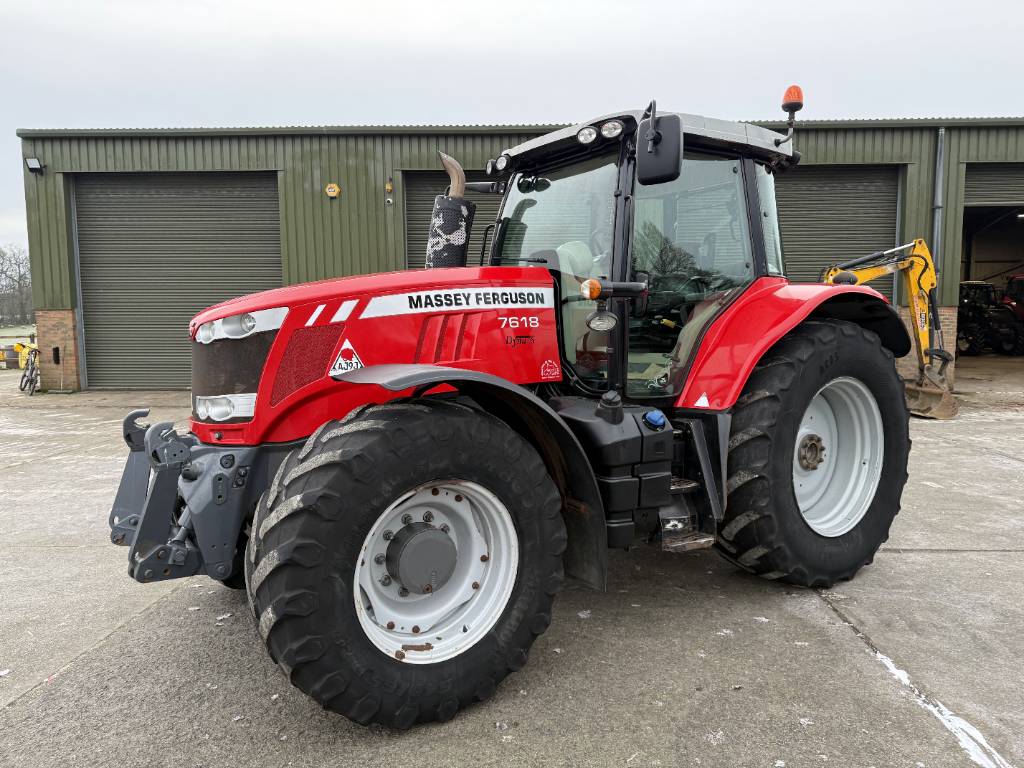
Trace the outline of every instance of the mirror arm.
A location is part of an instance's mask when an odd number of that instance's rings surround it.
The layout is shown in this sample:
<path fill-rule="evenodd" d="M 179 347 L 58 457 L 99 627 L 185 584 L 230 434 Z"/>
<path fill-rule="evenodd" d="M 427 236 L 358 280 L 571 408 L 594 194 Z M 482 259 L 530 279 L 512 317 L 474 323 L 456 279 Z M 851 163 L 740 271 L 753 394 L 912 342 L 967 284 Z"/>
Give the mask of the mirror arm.
<path fill-rule="evenodd" d="M 657 129 L 656 101 L 652 100 L 644 116 L 649 116 L 650 120 L 649 128 L 644 137 L 648 143 L 647 148 L 648 154 L 653 153 L 656 146 L 661 141 L 661 134 Z"/>
<path fill-rule="evenodd" d="M 464 187 L 465 191 L 481 194 L 503 194 L 505 186 L 504 182 L 493 181 L 495 182 L 465 182 Z"/>
<path fill-rule="evenodd" d="M 641 282 L 637 281 L 609 281 L 600 279 L 601 289 L 600 297 L 605 298 L 637 298 L 645 295 L 648 290 L 648 283 L 645 281 Z"/>

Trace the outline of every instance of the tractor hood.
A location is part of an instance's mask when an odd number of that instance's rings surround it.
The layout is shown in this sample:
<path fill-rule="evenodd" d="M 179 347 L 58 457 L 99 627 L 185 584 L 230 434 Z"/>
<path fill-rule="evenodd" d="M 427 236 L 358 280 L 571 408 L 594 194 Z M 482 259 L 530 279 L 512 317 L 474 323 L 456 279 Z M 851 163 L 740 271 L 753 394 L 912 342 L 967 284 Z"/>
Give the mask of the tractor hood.
<path fill-rule="evenodd" d="M 194 317 L 189 326 L 190 336 L 194 336 L 197 328 L 204 323 L 255 311 L 285 307 L 289 309 L 313 303 L 326 304 L 338 299 L 357 299 L 388 294 L 474 286 L 485 287 L 489 285 L 503 287 L 532 286 L 551 283 L 550 273 L 543 267 L 473 267 L 404 271 L 338 278 L 284 287 L 238 297 L 207 308 Z"/>

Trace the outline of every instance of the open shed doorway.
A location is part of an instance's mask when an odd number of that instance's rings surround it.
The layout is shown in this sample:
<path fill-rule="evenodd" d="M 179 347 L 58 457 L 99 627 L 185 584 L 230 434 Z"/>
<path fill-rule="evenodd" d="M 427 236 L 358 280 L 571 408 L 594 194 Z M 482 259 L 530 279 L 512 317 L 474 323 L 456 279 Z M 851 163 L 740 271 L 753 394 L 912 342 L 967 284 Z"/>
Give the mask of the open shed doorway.
<path fill-rule="evenodd" d="M 1007 282 L 1013 275 L 1024 273 L 1024 205 L 1011 206 L 966 206 L 964 213 L 962 280 L 981 281 L 993 284 L 997 291 L 1005 290 Z"/>

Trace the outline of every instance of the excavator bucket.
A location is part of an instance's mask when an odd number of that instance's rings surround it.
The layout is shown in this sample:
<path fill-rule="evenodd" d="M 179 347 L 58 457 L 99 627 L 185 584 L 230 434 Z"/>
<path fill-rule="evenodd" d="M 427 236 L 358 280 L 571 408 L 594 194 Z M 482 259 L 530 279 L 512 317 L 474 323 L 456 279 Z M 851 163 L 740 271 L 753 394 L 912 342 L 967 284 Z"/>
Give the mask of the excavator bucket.
<path fill-rule="evenodd" d="M 916 381 L 905 380 L 905 391 L 908 408 L 912 414 L 920 417 L 944 420 L 952 419 L 956 416 L 959 410 L 958 402 L 951 392 L 944 376 L 939 376 L 930 366 L 921 372 Z"/>

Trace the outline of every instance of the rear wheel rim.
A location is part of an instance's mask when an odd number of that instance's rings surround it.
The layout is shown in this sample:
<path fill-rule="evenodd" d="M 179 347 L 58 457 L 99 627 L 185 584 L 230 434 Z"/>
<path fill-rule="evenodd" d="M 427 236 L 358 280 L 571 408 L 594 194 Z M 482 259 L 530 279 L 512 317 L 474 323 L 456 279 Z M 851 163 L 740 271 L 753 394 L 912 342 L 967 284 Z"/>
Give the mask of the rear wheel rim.
<path fill-rule="evenodd" d="M 881 414 L 875 398 L 864 383 L 852 377 L 840 377 L 829 382 L 818 391 L 808 406 L 800 422 L 793 454 L 793 486 L 797 504 L 803 518 L 810 528 L 820 535 L 831 538 L 841 536 L 854 528 L 865 516 L 875 496 L 880 479 L 884 454 L 884 433 Z"/>
<path fill-rule="evenodd" d="M 463 654 L 489 632 L 505 610 L 515 584 L 519 562 L 518 537 L 512 517 L 505 505 L 490 491 L 478 484 L 459 479 L 427 484 L 404 495 L 382 512 L 366 537 L 355 569 L 354 594 L 356 613 L 363 632 L 375 647 L 389 656 L 405 663 L 422 664 L 437 663 Z M 437 584 L 404 584 L 402 578 L 424 566 L 418 561 L 415 568 L 402 560 L 413 547 L 403 545 L 416 540 L 428 542 L 425 548 L 436 553 L 432 567 Z"/>

